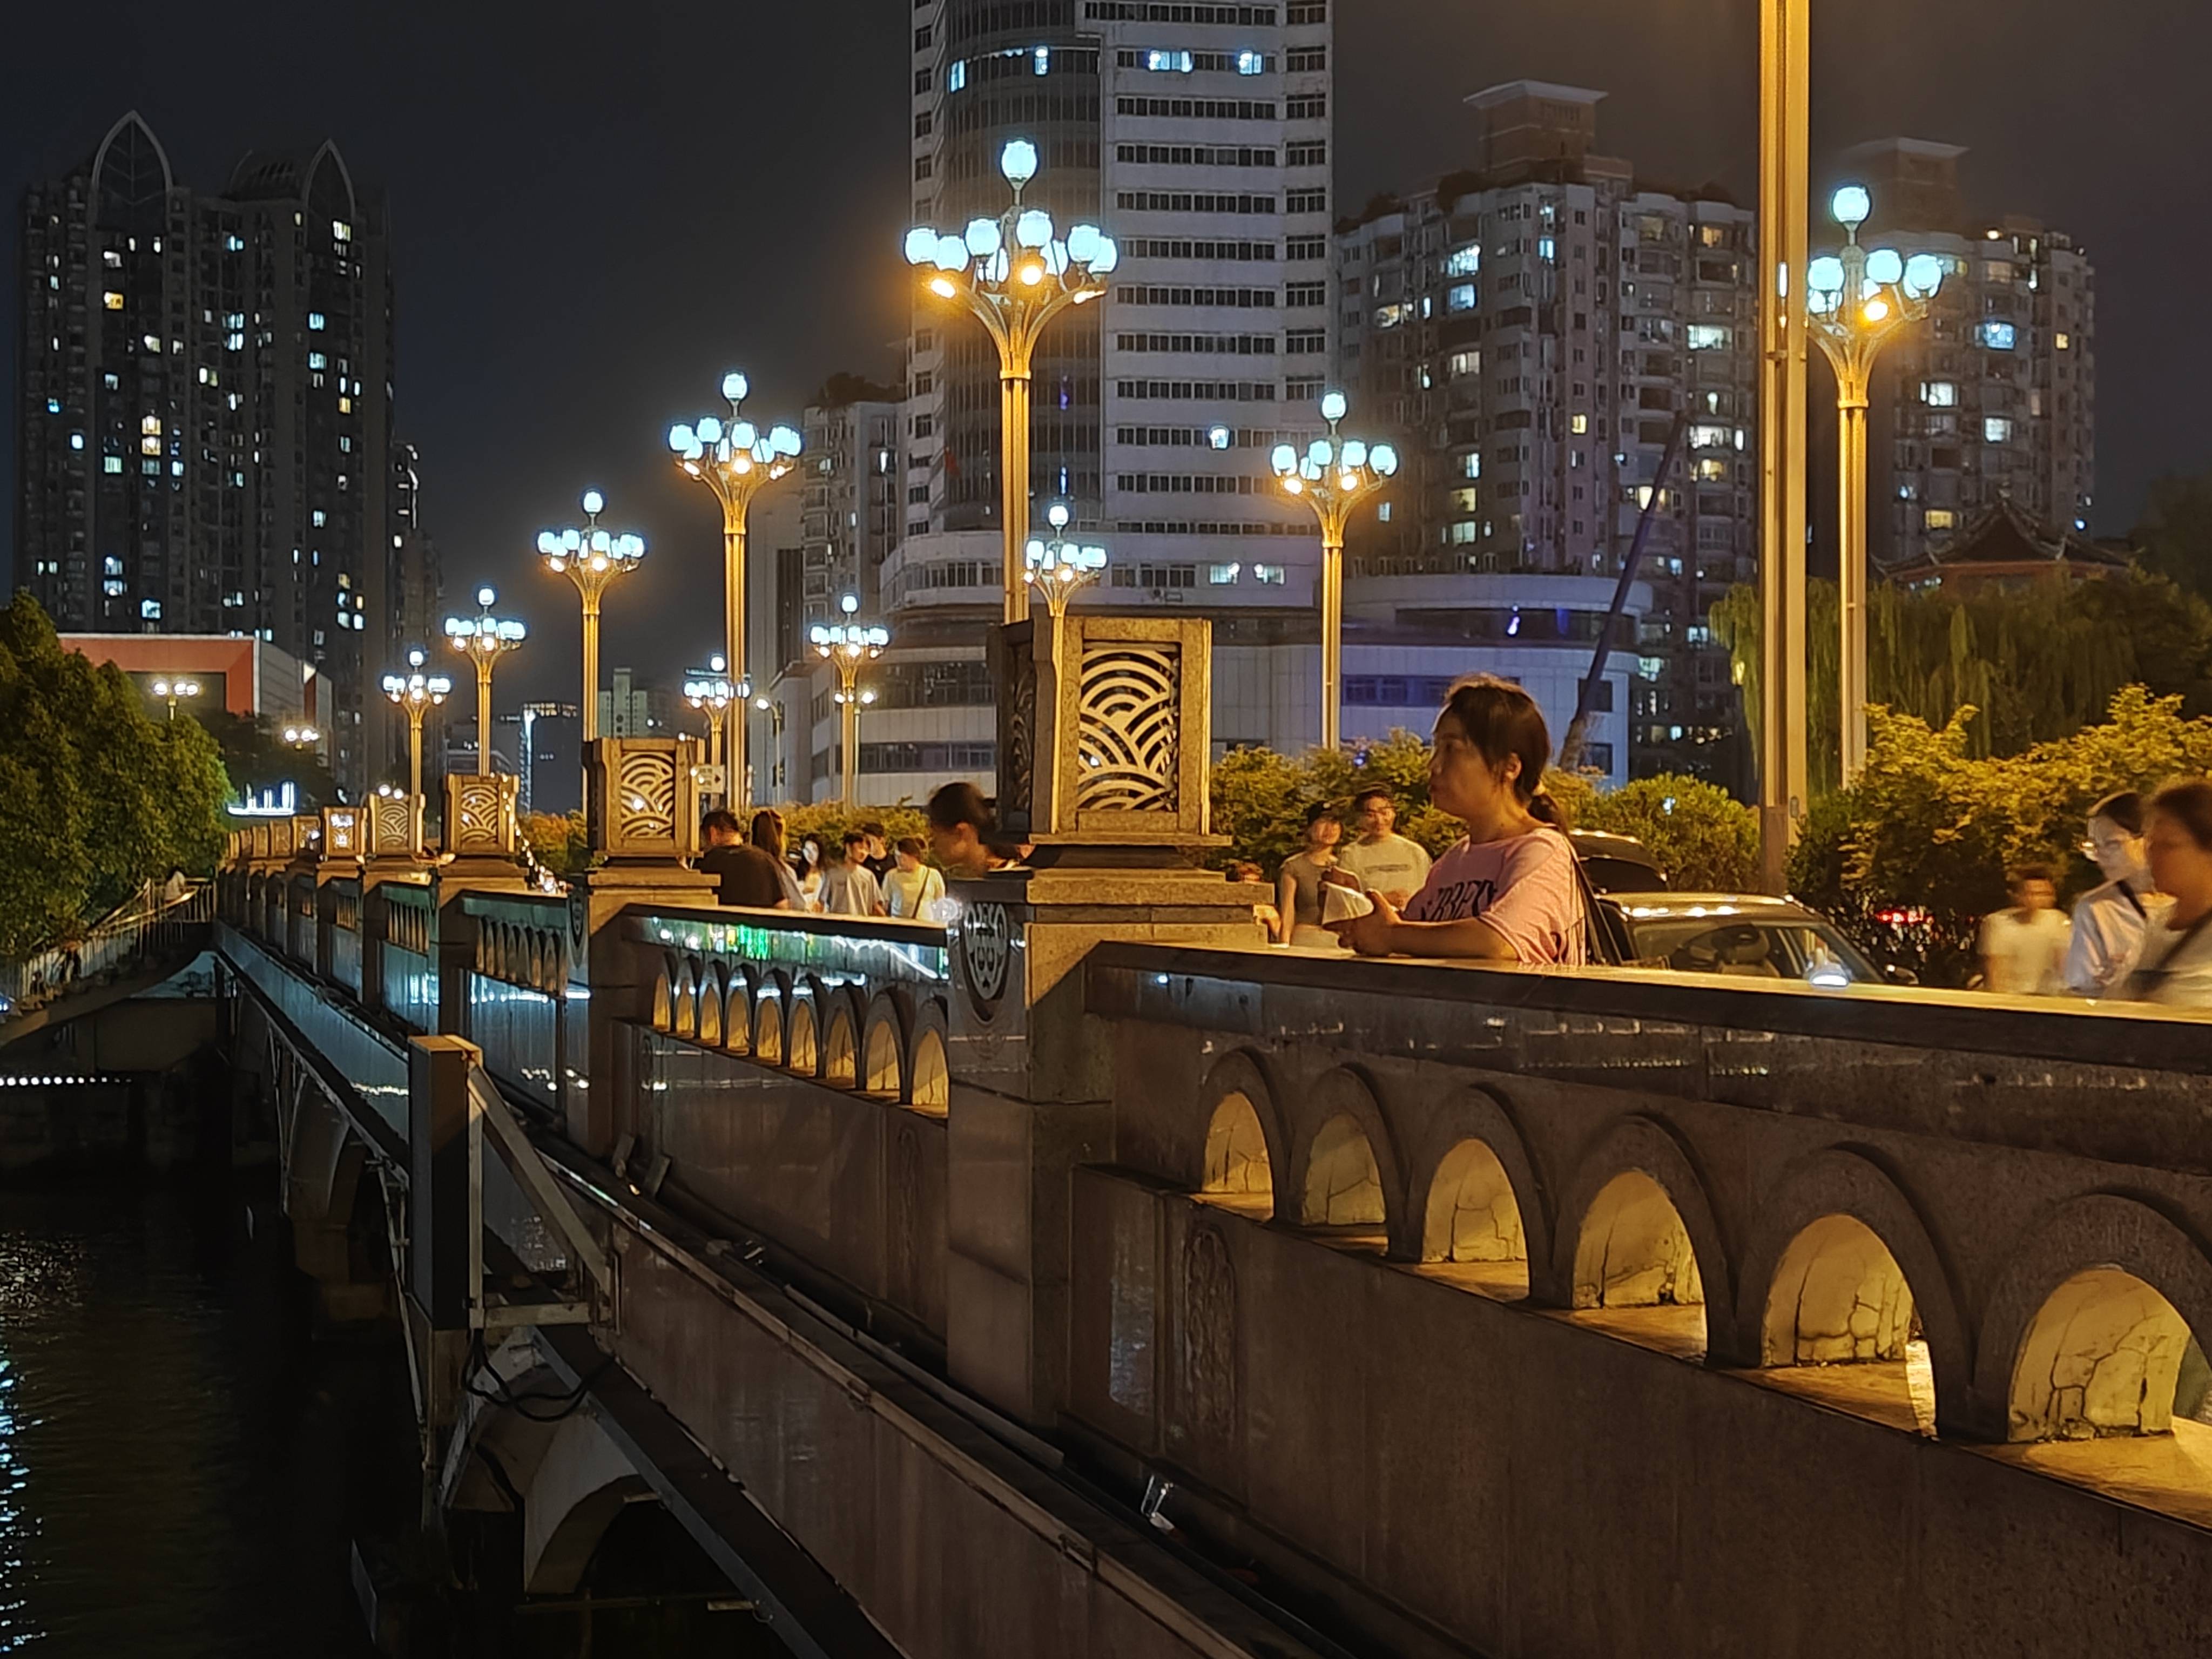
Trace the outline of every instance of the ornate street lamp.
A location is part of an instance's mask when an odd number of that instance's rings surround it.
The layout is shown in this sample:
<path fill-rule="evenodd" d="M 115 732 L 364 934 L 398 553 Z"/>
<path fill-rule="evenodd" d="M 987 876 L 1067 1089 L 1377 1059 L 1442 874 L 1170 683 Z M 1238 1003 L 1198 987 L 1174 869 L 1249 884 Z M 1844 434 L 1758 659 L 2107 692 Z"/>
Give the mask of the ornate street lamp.
<path fill-rule="evenodd" d="M 520 648 L 526 638 L 526 629 L 520 621 L 495 617 L 491 609 L 495 599 L 495 590 L 487 586 L 477 591 L 480 614 L 476 617 L 448 617 L 444 628 L 452 647 L 471 659 L 476 669 L 477 690 L 477 762 L 480 776 L 491 773 L 490 728 L 492 721 L 492 685 L 494 668 L 501 657 Z"/>
<path fill-rule="evenodd" d="M 855 684 L 862 665 L 880 657 L 891 639 L 888 629 L 881 625 L 862 625 L 853 620 L 859 601 L 848 593 L 841 602 L 846 622 L 811 629 L 811 640 L 817 654 L 836 667 L 840 683 L 837 700 L 842 712 L 841 740 L 842 754 L 842 804 L 848 811 L 857 805 L 858 751 L 858 716 L 861 701 Z"/>
<path fill-rule="evenodd" d="M 605 508 L 604 495 L 596 489 L 586 491 L 580 501 L 586 521 L 583 526 L 540 532 L 537 544 L 546 568 L 556 574 L 567 574 L 575 585 L 582 603 L 582 676 L 581 737 L 586 744 L 598 737 L 599 642 L 601 600 L 607 587 L 618 577 L 638 568 L 647 550 L 642 537 L 629 533 L 611 533 L 598 525 L 598 516 Z"/>
<path fill-rule="evenodd" d="M 1866 615 L 1868 598 L 1867 423 L 1872 374 L 1882 347 L 1900 330 L 1924 319 L 1946 275 L 1944 260 L 1925 252 L 1906 258 L 1893 247 L 1863 248 L 1857 231 L 1871 213 L 1870 193 L 1862 185 L 1847 185 L 1835 192 L 1831 210 L 1848 239 L 1839 254 L 1812 259 L 1807 266 L 1808 329 L 1832 364 L 1837 384 L 1839 445 L 1839 547 L 1842 630 L 1838 698 L 1842 714 L 1841 780 L 1847 784 L 1864 764 L 1867 744 L 1866 705 L 1869 691 Z"/>
<path fill-rule="evenodd" d="M 1030 587 L 1043 597 L 1054 623 L 1063 620 L 1075 592 L 1099 579 L 1108 561 L 1104 547 L 1081 545 L 1063 537 L 1072 516 L 1065 503 L 1055 503 L 1046 515 L 1054 532 L 1052 539 L 1031 538 L 1026 545 L 1024 578 Z"/>
<path fill-rule="evenodd" d="M 155 680 L 149 688 L 155 696 L 166 701 L 167 719 L 173 723 L 179 701 L 194 699 L 199 696 L 202 689 L 199 683 L 191 679 L 164 677 Z"/>
<path fill-rule="evenodd" d="M 288 745 L 301 750 L 313 750 L 319 742 L 322 735 L 319 729 L 311 725 L 292 725 L 283 729 L 283 739 Z"/>
<path fill-rule="evenodd" d="M 1322 641 L 1322 748 L 1334 750 L 1340 742 L 1340 665 L 1342 639 L 1342 562 L 1347 524 L 1355 507 L 1384 487 L 1400 467 L 1394 447 L 1340 437 L 1339 427 L 1349 407 L 1341 392 L 1329 392 L 1322 399 L 1321 410 L 1330 428 L 1328 437 L 1315 439 L 1302 455 L 1293 445 L 1281 444 L 1273 452 L 1272 467 L 1285 492 L 1309 503 L 1319 521 L 1322 546 L 1319 599 Z"/>
<path fill-rule="evenodd" d="M 689 671 L 684 684 L 684 696 L 691 708 L 706 713 L 708 740 L 708 765 L 720 766 L 722 760 L 722 731 L 726 711 L 738 696 L 726 673 L 726 659 L 718 653 L 711 659 L 708 669 Z"/>
<path fill-rule="evenodd" d="M 743 373 L 726 374 L 720 389 L 729 406 L 728 417 L 711 415 L 672 428 L 667 440 L 680 471 L 706 485 L 714 495 L 722 510 L 726 562 L 726 653 L 731 673 L 739 681 L 746 678 L 745 578 L 747 520 L 750 504 L 760 490 L 793 473 L 804 444 L 799 431 L 781 424 L 763 432 L 740 415 L 750 386 Z M 745 724 L 741 712 L 728 717 L 727 761 L 738 786 L 730 794 L 744 805 L 739 793 L 745 770 Z"/>
<path fill-rule="evenodd" d="M 442 704 L 453 689 L 451 679 L 442 674 L 425 674 L 426 654 L 419 647 L 409 652 L 409 671 L 406 674 L 389 673 L 382 678 L 382 688 L 388 699 L 405 714 L 409 725 L 410 793 L 417 797 L 422 793 L 422 733 L 424 720 L 430 708 Z"/>
<path fill-rule="evenodd" d="M 1027 615 L 1024 555 L 1030 516 L 1030 402 L 1034 353 L 1042 331 L 1060 312 L 1098 298 L 1107 290 L 1103 278 L 1119 264 L 1115 240 L 1088 223 L 1075 226 L 1062 241 L 1048 211 L 1023 205 L 1023 191 L 1039 170 L 1036 148 L 1018 138 L 1004 147 L 1000 168 L 1013 191 L 1012 204 L 999 219 L 976 218 L 958 236 L 918 226 L 905 237 L 908 262 L 924 270 L 923 289 L 940 301 L 963 302 L 983 322 L 999 353 L 1002 384 L 1001 514 L 1004 543 L 1004 620 L 1018 623 Z"/>

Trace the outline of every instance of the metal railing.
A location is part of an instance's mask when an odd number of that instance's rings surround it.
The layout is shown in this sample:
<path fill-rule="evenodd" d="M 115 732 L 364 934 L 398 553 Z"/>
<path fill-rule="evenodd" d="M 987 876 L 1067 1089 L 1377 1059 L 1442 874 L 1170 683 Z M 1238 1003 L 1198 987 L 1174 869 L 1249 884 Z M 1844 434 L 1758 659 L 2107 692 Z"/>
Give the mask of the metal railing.
<path fill-rule="evenodd" d="M 167 897 L 150 885 L 93 927 L 80 939 L 54 946 L 19 962 L 0 962 L 0 1018 L 25 1012 L 52 1002 L 78 985 L 94 981 L 144 960 L 181 950 L 191 942 L 192 929 L 210 923 L 215 912 L 215 890 L 211 884 L 194 884 L 179 896 Z"/>

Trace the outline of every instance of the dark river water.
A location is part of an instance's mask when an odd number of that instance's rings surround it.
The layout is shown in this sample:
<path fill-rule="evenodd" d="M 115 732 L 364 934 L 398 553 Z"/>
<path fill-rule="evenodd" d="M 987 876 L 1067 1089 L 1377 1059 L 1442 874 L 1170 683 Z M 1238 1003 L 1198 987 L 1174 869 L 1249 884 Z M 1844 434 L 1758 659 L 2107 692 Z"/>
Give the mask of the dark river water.
<path fill-rule="evenodd" d="M 0 1653 L 104 1656 L 368 1656 L 374 1652 L 350 1586 L 349 1556 L 356 1535 L 404 1528 L 416 1504 L 411 1413 L 404 1363 L 389 1335 L 313 1340 L 305 1285 L 289 1269 L 270 1179 L 216 1176 L 217 1191 L 116 1176 L 0 1190 Z"/>

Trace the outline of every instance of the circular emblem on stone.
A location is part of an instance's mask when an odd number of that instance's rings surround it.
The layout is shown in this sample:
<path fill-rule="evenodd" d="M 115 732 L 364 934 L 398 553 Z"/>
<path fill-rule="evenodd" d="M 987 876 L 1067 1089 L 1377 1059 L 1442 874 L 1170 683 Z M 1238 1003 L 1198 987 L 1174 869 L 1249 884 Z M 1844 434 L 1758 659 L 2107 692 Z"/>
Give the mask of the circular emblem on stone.
<path fill-rule="evenodd" d="M 981 1010 L 986 1012 L 1000 1000 L 1006 991 L 1012 939 L 1012 924 L 1005 906 L 996 902 L 969 905 L 961 919 L 961 945 L 970 994 Z"/>

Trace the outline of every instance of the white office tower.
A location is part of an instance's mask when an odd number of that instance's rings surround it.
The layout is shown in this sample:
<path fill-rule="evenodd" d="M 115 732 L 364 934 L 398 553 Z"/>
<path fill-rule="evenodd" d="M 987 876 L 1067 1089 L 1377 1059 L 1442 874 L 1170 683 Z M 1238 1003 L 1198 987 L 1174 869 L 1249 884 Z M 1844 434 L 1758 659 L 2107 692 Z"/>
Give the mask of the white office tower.
<path fill-rule="evenodd" d="M 1216 617 L 1215 737 L 1295 748 L 1317 737 L 1316 532 L 1310 514 L 1281 496 L 1268 471 L 1267 455 L 1281 435 L 1310 436 L 1334 355 L 1331 287 L 1331 15 L 1327 0 L 1270 4 L 1139 3 L 1133 0 L 934 0 L 913 9 L 913 222 L 955 228 L 1006 207 L 1000 154 L 1017 137 L 1036 144 L 1041 167 L 1025 198 L 1064 223 L 1097 222 L 1116 238 L 1122 255 L 1107 296 L 1052 323 L 1034 365 L 1031 529 L 1054 500 L 1069 503 L 1080 536 L 1108 546 L 1112 563 L 1091 604 L 1202 611 Z M 918 301 L 909 345 L 902 543 L 883 566 L 882 591 L 895 641 L 884 661 L 982 664 L 987 629 L 1000 616 L 1000 365 L 983 326 L 963 309 Z M 906 693 L 893 678 L 864 719 L 862 794 L 890 799 L 963 775 L 988 784 L 994 717 L 987 703 L 896 707 Z M 928 693 L 947 698 L 988 692 L 977 672 L 963 669 Z M 869 758 L 912 760 L 913 771 L 871 775 Z"/>

